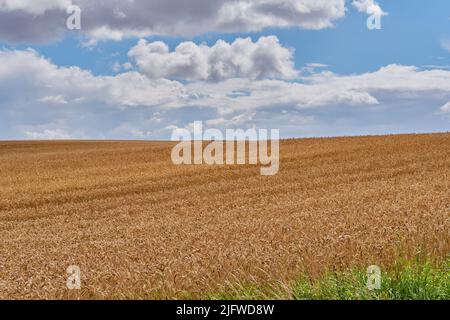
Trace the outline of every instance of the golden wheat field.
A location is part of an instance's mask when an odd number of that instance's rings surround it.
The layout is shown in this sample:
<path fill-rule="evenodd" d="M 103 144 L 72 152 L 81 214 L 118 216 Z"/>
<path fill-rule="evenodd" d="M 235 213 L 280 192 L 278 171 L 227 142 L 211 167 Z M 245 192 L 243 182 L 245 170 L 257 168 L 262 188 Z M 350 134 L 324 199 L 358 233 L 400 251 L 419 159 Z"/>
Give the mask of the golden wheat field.
<path fill-rule="evenodd" d="M 188 165 L 174 166 L 170 160 L 172 142 L 0 142 L 0 298 L 111 298 L 175 298 L 187 291 L 194 296 L 213 291 L 228 283 L 250 280 L 263 285 L 270 282 L 287 283 L 302 273 L 316 278 L 328 270 L 337 270 L 374 264 L 390 266 L 398 259 L 424 257 L 434 260 L 444 259 L 450 253 L 450 134 L 286 140 L 280 144 L 280 170 L 276 176 L 260 176 L 260 166 L 242 165 L 228 166 Z M 80 266 L 82 276 L 82 289 L 76 292 L 66 289 L 66 268 L 70 265 Z"/>

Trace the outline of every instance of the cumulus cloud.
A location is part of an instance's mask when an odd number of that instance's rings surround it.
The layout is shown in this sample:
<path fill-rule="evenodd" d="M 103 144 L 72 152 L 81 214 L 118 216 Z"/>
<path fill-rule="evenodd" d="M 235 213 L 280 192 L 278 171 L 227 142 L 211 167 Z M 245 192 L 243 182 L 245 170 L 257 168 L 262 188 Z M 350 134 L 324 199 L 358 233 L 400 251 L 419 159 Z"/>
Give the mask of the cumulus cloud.
<path fill-rule="evenodd" d="M 308 29 L 322 29 L 332 26 L 333 22 L 345 16 L 345 0 L 189 0 L 136 0 L 130 1 L 116 0 L 104 1 L 82 0 L 0 0 L 0 39 L 12 42 L 42 42 L 60 37 L 65 30 L 67 16 L 66 7 L 72 4 L 78 5 L 82 10 L 82 32 L 94 41 L 103 39 L 120 40 L 126 37 L 144 37 L 154 35 L 165 35 L 190 36 L 212 32 L 226 33 L 233 32 L 255 32 L 271 27 L 296 27 Z"/>
<path fill-rule="evenodd" d="M 298 73 L 294 68 L 293 57 L 293 51 L 282 46 L 276 36 L 262 37 L 254 43 L 250 38 L 238 38 L 231 44 L 221 40 L 211 47 L 204 44 L 198 45 L 192 42 L 183 42 L 176 47 L 175 51 L 171 52 L 166 44 L 160 41 L 149 43 L 141 39 L 138 44 L 129 51 L 129 57 L 136 63 L 140 70 L 150 78 L 169 78 L 187 80 L 219 81 L 232 78 L 265 79 L 263 78 L 294 79 Z"/>
<path fill-rule="evenodd" d="M 390 65 L 372 73 L 347 76 L 340 76 L 327 71 L 302 78 L 302 82 L 296 82 L 268 79 L 254 80 L 250 78 L 240 78 L 232 77 L 219 83 L 213 82 L 193 81 L 185 83 L 160 77 L 154 78 L 135 71 L 131 71 L 112 76 L 95 76 L 88 71 L 75 67 L 59 67 L 32 50 L 23 51 L 0 51 L 0 92 L 5 99 L 29 99 L 35 95 L 35 101 L 58 103 L 73 103 L 81 100 L 100 101 L 109 105 L 124 106 L 154 106 L 172 108 L 187 106 L 200 106 L 222 109 L 236 108 L 240 109 L 287 105 L 301 107 L 314 107 L 336 103 L 373 105 L 379 103 L 377 96 L 384 92 L 400 94 L 411 93 L 436 95 L 450 93 L 450 70 L 421 70 L 415 67 L 395 65 Z M 198 77 L 196 73 L 188 72 L 185 79 Z M 22 89 L 21 95 L 17 91 L 18 87 Z"/>
<path fill-rule="evenodd" d="M 67 133 L 89 131 L 85 128 L 96 128 L 108 137 L 126 133 L 135 137 L 152 137 L 156 134 L 170 134 L 164 128 L 183 125 L 175 121 L 210 120 L 210 124 L 227 124 L 262 123 L 264 119 L 270 123 L 296 127 L 287 120 L 292 118 L 302 125 L 301 119 L 311 117 L 317 120 L 327 110 L 353 110 L 385 108 L 389 105 L 395 108 L 407 108 L 420 102 L 415 110 L 429 115 L 436 114 L 432 106 L 446 104 L 450 95 L 450 70 L 423 70 L 412 66 L 390 65 L 372 73 L 344 76 L 325 71 L 306 76 L 298 80 L 233 78 L 225 79 L 220 82 L 195 80 L 183 82 L 161 78 L 152 78 L 140 72 L 130 71 L 111 76 L 98 76 L 77 67 L 59 67 L 32 50 L 16 51 L 0 51 L 0 95 L 2 99 L 0 106 L 0 125 L 16 129 L 15 138 L 52 136 L 55 130 L 60 129 Z M 448 111 L 448 105 L 444 105 L 440 111 Z M 320 114 L 308 115 L 316 110 Z"/>
<path fill-rule="evenodd" d="M 223 111 L 265 108 L 271 106 L 294 106 L 300 108 L 324 106 L 332 104 L 371 105 L 379 104 L 379 98 L 386 94 L 402 96 L 426 95 L 438 97 L 444 97 L 450 93 L 450 70 L 423 70 L 411 66 L 389 65 L 375 72 L 358 75 L 342 76 L 326 71 L 303 77 L 301 82 L 296 82 L 272 79 L 230 78 L 219 83 L 198 81 L 183 82 L 161 78 L 153 78 L 137 71 L 130 71 L 111 76 L 95 76 L 91 72 L 75 67 L 59 67 L 30 49 L 23 51 L 0 51 L 0 93 L 5 100 L 32 100 L 44 103 L 68 103 L 101 102 L 108 105 L 122 107 L 144 106 L 149 107 L 178 108 L 188 106 L 196 106 L 213 108 Z"/>
<path fill-rule="evenodd" d="M 371 15 L 382 16 L 387 15 L 380 6 L 375 0 L 353 0 L 352 4 L 358 11 L 368 13 L 366 14 Z"/>
<path fill-rule="evenodd" d="M 122 73 L 114 77 L 108 76 L 94 76 L 91 72 L 75 67 L 59 67 L 39 55 L 36 51 L 30 49 L 23 51 L 0 51 L 0 93 L 4 101 L 10 99 L 17 99 L 28 100 L 35 96 L 34 101 L 48 102 L 79 101 L 85 100 L 96 101 L 101 101 L 108 104 L 134 106 L 139 104 L 150 106 L 170 103 L 181 92 L 182 87 L 180 83 L 164 79 L 156 80 L 149 79 L 145 75 L 135 72 Z M 21 88 L 21 93 L 17 92 L 17 88 Z"/>
<path fill-rule="evenodd" d="M 283 27 L 296 26 L 308 29 L 320 29 L 332 26 L 332 22 L 337 19 L 342 18 L 345 14 L 345 1 L 335 0 L 266 0 L 256 1 L 249 0 L 245 1 L 224 1 L 218 13 L 218 28 L 230 31 L 258 31 L 268 27 Z"/>

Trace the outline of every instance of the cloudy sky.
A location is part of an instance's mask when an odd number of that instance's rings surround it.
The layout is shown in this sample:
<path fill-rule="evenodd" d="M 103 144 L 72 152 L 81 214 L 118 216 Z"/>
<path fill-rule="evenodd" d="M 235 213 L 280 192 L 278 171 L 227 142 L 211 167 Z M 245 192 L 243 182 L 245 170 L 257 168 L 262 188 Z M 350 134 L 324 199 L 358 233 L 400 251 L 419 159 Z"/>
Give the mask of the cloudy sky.
<path fill-rule="evenodd" d="M 190 128 L 194 121 L 204 121 L 205 126 L 217 128 L 279 128 L 281 137 L 333 136 L 450 131 L 450 1 L 442 0 L 113 0 L 0 0 L 0 139 L 168 139 L 175 128 Z M 69 30 L 66 24 L 72 4 L 81 8 L 81 30 Z M 368 29 L 367 20 L 374 22 L 374 16 L 380 16 L 381 29 Z"/>

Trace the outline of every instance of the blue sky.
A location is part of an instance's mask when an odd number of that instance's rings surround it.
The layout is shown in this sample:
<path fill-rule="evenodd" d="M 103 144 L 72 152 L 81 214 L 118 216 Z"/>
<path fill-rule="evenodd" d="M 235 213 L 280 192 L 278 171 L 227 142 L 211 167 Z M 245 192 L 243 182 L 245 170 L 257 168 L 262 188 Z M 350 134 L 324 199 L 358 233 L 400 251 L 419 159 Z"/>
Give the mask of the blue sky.
<path fill-rule="evenodd" d="M 181 17 L 180 29 L 169 24 L 172 16 L 153 23 L 135 12 L 146 13 L 139 0 L 131 7 L 122 7 L 120 0 L 107 8 L 124 17 L 109 19 L 105 8 L 93 8 L 90 1 L 51 0 L 43 1 L 43 8 L 36 8 L 31 0 L 29 6 L 16 7 L 7 0 L 0 0 L 4 9 L 0 9 L 0 18 L 9 18 L 16 14 L 34 21 L 20 24 L 13 18 L 10 27 L 0 24 L 0 123 L 0 139 L 53 139 L 57 138 L 128 139 L 167 139 L 175 128 L 190 126 L 193 121 L 203 120 L 210 127 L 252 127 L 279 128 L 283 137 L 332 136 L 450 131 L 450 2 L 445 0 L 424 1 L 418 0 L 359 0 L 362 9 L 350 1 L 268 0 L 265 7 L 256 7 L 251 0 L 241 0 L 245 4 L 228 9 L 237 17 L 229 23 L 233 26 L 216 25 L 210 17 L 221 12 L 228 1 L 217 1 L 204 16 L 186 17 L 187 12 L 167 11 Z M 66 31 L 60 22 L 67 14 L 64 9 L 69 3 L 81 7 L 82 28 L 78 31 Z M 368 30 L 366 21 L 375 7 L 383 11 L 382 30 Z M 220 39 L 231 45 L 227 50 L 215 45 Z M 184 52 L 178 52 L 177 45 L 192 41 Z M 237 39 L 249 37 L 250 41 L 234 45 Z M 214 71 L 219 67 L 227 71 L 219 76 Z M 300 8 L 311 8 L 311 17 Z M 278 10 L 281 2 L 288 10 Z M 30 29 L 42 30 L 37 36 Z M 192 1 L 192 7 L 199 5 L 199 1 Z M 58 12 L 60 19 L 51 20 Z"/>

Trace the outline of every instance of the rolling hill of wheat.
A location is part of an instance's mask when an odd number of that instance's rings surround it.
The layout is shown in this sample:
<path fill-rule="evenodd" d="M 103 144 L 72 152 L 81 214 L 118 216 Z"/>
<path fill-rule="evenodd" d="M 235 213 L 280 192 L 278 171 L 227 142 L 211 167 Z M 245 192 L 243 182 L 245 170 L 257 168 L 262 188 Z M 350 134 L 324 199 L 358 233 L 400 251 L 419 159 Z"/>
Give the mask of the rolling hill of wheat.
<path fill-rule="evenodd" d="M 261 176 L 258 165 L 207 166 L 173 165 L 170 158 L 172 142 L 98 142 L 92 141 L 0 142 L 0 298 L 174 298 L 188 291 L 194 296 L 213 291 L 226 283 L 249 280 L 263 284 L 274 281 L 288 283 L 300 274 L 318 278 L 326 271 L 368 266 L 373 263 L 387 268 L 399 259 L 424 258 L 434 260 L 444 260 L 450 251 L 450 134 L 287 140 L 280 144 L 280 170 L 276 176 Z M 66 270 L 70 264 L 81 267 L 82 290 L 72 291 L 66 288 Z"/>

